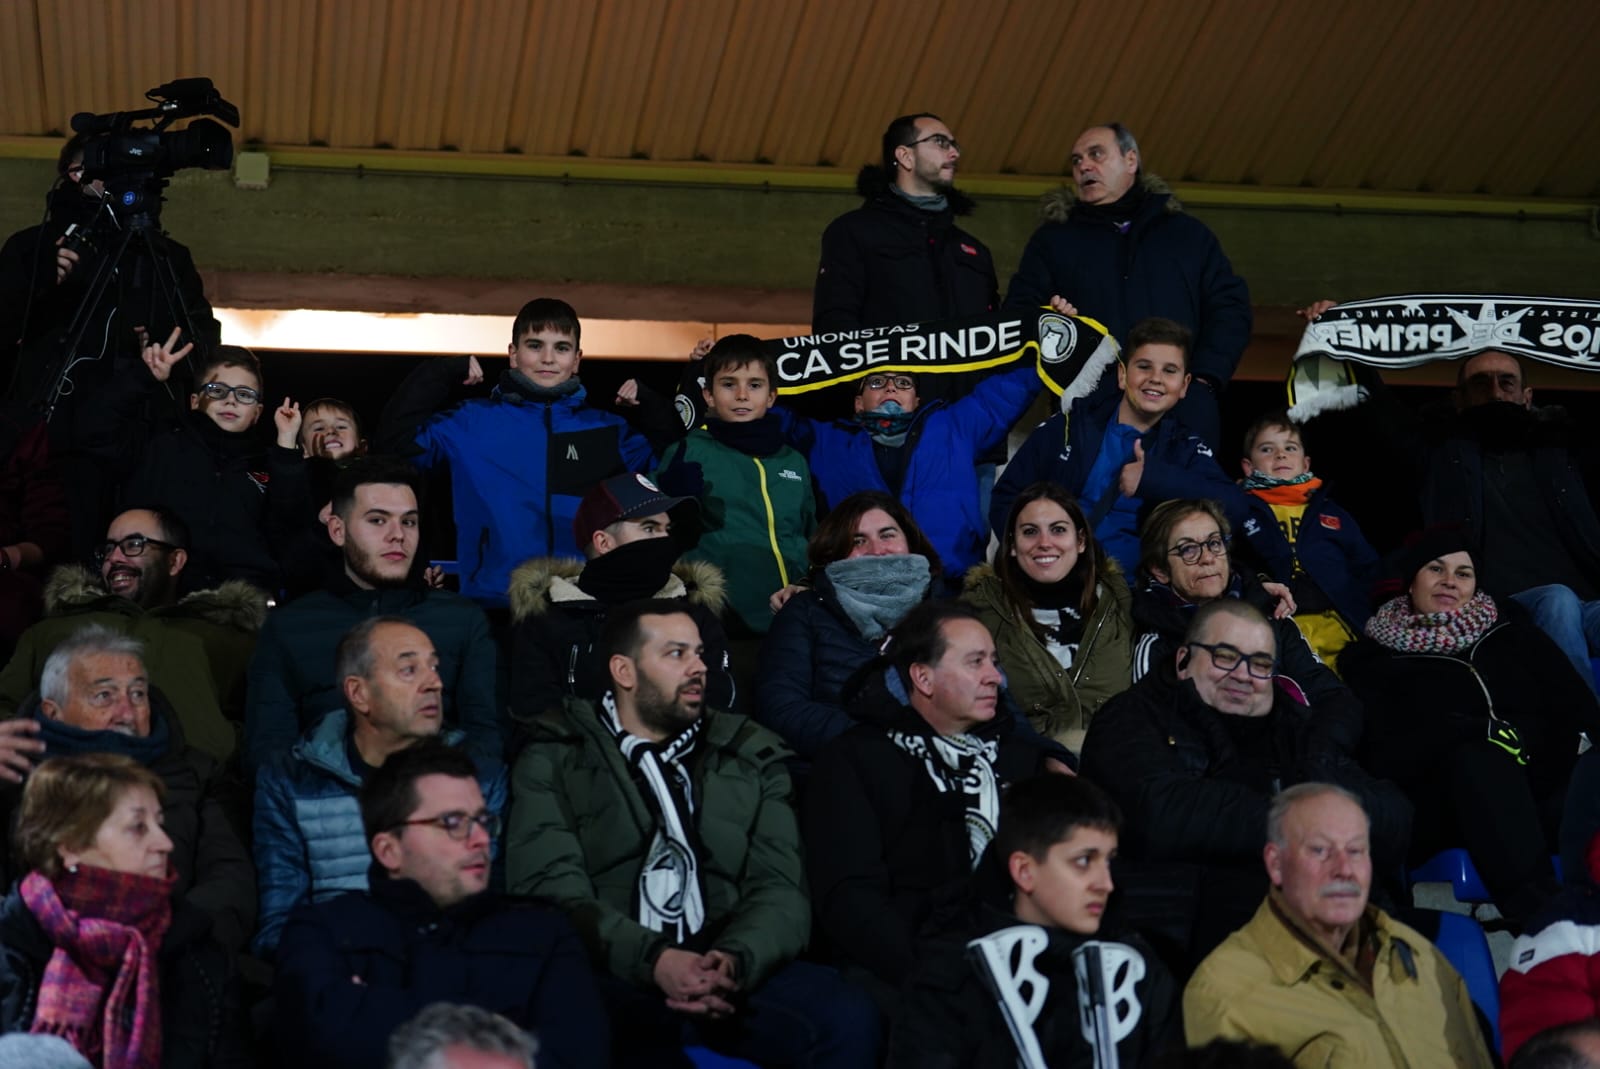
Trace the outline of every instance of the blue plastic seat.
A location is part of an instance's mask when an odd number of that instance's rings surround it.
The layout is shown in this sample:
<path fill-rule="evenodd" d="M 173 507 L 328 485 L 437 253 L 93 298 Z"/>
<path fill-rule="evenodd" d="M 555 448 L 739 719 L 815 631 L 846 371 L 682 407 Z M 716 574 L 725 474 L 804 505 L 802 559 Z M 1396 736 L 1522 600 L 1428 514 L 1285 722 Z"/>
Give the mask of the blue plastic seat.
<path fill-rule="evenodd" d="M 1446 912 L 1439 914 L 1439 926 L 1435 945 L 1463 978 L 1473 1002 L 1484 1014 L 1491 1025 L 1495 1050 L 1501 1050 L 1499 1023 L 1500 1000 L 1497 975 L 1486 936 L 1481 926 L 1470 916 Z"/>
<path fill-rule="evenodd" d="M 704 1047 L 685 1047 L 685 1053 L 698 1069 L 761 1069 L 756 1064 L 748 1061 L 723 1055 Z"/>
<path fill-rule="evenodd" d="M 1467 851 L 1461 848 L 1453 848 L 1442 851 L 1411 871 L 1410 879 L 1413 884 L 1424 882 L 1443 882 L 1451 884 L 1455 899 L 1460 902 L 1474 904 L 1488 903 L 1492 900 Z"/>

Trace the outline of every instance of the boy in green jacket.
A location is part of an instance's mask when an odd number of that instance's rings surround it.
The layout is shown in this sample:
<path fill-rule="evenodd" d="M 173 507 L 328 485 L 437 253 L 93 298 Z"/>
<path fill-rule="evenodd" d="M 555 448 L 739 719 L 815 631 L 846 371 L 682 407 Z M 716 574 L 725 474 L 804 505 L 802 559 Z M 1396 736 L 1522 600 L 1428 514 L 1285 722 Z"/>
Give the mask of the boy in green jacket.
<path fill-rule="evenodd" d="M 768 598 L 804 574 L 807 542 L 816 527 L 816 507 L 809 468 L 803 455 L 785 444 L 780 422 L 770 411 L 777 396 L 775 360 L 761 351 L 759 340 L 750 335 L 730 335 L 719 340 L 706 355 L 702 368 L 707 420 L 672 449 L 656 480 L 668 493 L 697 495 L 701 505 L 702 534 L 697 548 L 684 555 L 688 559 L 704 559 L 720 567 L 728 579 L 730 605 L 736 619 L 730 622 L 730 637 L 763 636 L 769 629 L 773 614 Z"/>

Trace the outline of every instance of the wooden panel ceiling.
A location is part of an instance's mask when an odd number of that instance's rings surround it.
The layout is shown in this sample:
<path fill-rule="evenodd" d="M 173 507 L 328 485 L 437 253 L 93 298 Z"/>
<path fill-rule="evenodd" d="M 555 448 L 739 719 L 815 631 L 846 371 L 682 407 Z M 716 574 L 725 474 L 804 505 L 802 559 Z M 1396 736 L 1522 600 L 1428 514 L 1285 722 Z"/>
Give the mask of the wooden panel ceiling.
<path fill-rule="evenodd" d="M 968 174 L 1060 175 L 1074 134 L 1089 123 L 1119 117 L 1139 134 L 1148 168 L 1175 180 L 1239 185 L 1586 198 L 1600 197 L 1600 67 L 1590 51 L 1600 29 L 1600 5 L 1590 0 L 1319 0 L 671 0 L 177 0 L 132 5 L 123 0 L 9 0 L 0 7 L 0 134 L 43 135 L 64 129 L 71 112 L 135 109 L 146 88 L 177 76 L 208 74 L 243 113 L 242 139 L 273 145 L 714 162 L 732 166 L 834 166 L 848 172 L 874 157 L 881 128 L 896 113 L 926 109 L 942 113 L 965 145 Z"/>

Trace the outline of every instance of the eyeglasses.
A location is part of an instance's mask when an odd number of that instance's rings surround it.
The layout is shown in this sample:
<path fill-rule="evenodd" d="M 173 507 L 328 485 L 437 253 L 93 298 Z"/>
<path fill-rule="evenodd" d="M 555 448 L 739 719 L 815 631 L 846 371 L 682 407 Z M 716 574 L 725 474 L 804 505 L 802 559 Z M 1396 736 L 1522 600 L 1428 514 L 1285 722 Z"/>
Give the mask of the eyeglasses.
<path fill-rule="evenodd" d="M 1192 565 L 1198 563 L 1206 551 L 1217 557 L 1224 556 L 1231 541 L 1231 536 L 1214 535 L 1203 542 L 1187 541 L 1170 548 L 1167 552 L 1169 556 L 1178 556 L 1185 564 Z"/>
<path fill-rule="evenodd" d="M 865 389 L 882 390 L 892 384 L 898 391 L 911 391 L 914 387 L 914 381 L 909 375 L 871 375 L 865 381 Z"/>
<path fill-rule="evenodd" d="M 214 401 L 221 401 L 231 396 L 235 397 L 239 404 L 248 406 L 257 404 L 260 399 L 260 393 L 257 389 L 241 386 L 232 386 L 219 382 L 209 382 L 200 387 L 200 393 L 207 398 Z"/>
<path fill-rule="evenodd" d="M 1230 644 L 1208 644 L 1196 642 L 1188 642 L 1187 647 L 1196 647 L 1207 651 L 1216 667 L 1224 673 L 1230 673 L 1243 661 L 1246 665 L 1248 675 L 1254 678 L 1266 680 L 1274 677 L 1276 666 L 1276 657 L 1266 653 L 1247 654 Z"/>
<path fill-rule="evenodd" d="M 147 537 L 140 534 L 133 534 L 118 540 L 109 540 L 104 542 L 95 549 L 96 559 L 103 562 L 115 549 L 119 549 L 126 558 L 136 558 L 142 556 L 148 546 L 155 546 L 170 550 L 180 548 L 172 543 Z"/>
<path fill-rule="evenodd" d="M 914 147 L 921 144 L 930 142 L 943 151 L 954 150 L 960 152 L 959 142 L 954 138 L 942 133 L 934 133 L 910 142 L 907 147 Z"/>
<path fill-rule="evenodd" d="M 501 828 L 501 817 L 497 814 L 486 810 L 475 814 L 456 811 L 447 812 L 433 817 L 413 819 L 399 822 L 395 827 L 430 825 L 440 828 L 453 840 L 462 841 L 468 839 L 474 826 L 483 829 L 491 839 L 497 837 Z"/>

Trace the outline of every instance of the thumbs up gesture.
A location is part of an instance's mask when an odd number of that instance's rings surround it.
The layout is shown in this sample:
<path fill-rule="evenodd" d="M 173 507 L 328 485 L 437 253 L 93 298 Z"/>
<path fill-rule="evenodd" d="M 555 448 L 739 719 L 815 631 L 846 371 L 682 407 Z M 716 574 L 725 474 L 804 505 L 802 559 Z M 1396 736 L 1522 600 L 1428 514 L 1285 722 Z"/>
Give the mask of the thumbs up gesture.
<path fill-rule="evenodd" d="M 1141 439 L 1135 439 L 1133 447 L 1134 459 L 1121 468 L 1119 480 L 1119 488 L 1121 495 L 1130 498 L 1135 497 L 1143 476 L 1145 464 L 1144 452 Z"/>

